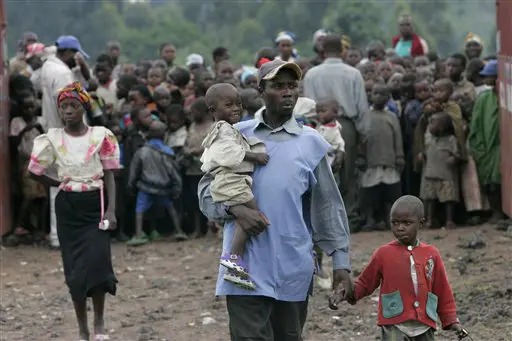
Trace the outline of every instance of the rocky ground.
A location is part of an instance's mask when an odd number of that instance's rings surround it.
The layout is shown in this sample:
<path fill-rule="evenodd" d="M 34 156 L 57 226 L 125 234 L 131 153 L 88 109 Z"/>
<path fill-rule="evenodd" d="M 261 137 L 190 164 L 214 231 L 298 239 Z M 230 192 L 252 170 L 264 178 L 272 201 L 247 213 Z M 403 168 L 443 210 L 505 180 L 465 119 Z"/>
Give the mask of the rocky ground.
<path fill-rule="evenodd" d="M 215 298 L 214 293 L 219 252 L 219 240 L 213 237 L 182 243 L 161 242 L 134 249 L 118 244 L 113 246 L 113 259 L 119 282 L 118 295 L 114 298 L 108 298 L 107 322 L 112 340 L 129 341 L 197 341 L 228 341 L 228 322 L 223 298 Z M 475 340 L 512 341 L 512 231 L 498 231 L 493 225 L 449 231 L 441 230 L 423 232 L 422 239 L 437 246 L 441 251 L 455 292 L 460 319 Z M 19 341 L 35 340 L 39 341 L 52 340 L 72 341 L 77 339 L 73 309 L 64 282 L 59 252 L 28 246 L 13 248 L 3 248 L 1 256 L 0 283 L 1 296 L 0 315 L 0 340 Z M 355 308 L 344 304 L 337 312 L 327 309 L 327 292 L 317 286 L 310 304 L 308 321 L 305 328 L 305 341 L 338 340 L 369 341 L 379 339 L 379 331 L 376 325 L 377 295 L 364 299 Z M 358 233 L 352 236 L 352 259 L 355 272 L 361 271 L 374 249 L 392 238 L 388 232 Z M 436 340 L 457 340 L 450 332 L 440 332 Z"/>

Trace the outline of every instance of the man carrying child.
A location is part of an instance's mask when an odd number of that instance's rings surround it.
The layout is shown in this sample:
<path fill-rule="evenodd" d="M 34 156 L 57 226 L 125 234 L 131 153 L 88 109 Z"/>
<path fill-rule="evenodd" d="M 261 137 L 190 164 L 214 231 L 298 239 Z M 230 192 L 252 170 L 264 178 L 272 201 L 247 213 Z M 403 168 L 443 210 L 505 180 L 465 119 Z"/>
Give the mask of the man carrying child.
<path fill-rule="evenodd" d="M 213 201 L 210 190 L 212 176 L 208 174 L 200 181 L 198 192 L 201 210 L 211 219 L 225 222 L 224 230 L 223 253 L 229 253 L 235 227 L 234 219 L 250 237 L 246 243 L 243 258 L 251 272 L 251 278 L 255 285 L 255 290 L 250 291 L 239 288 L 224 279 L 225 269 L 220 268 L 216 295 L 227 296 L 227 308 L 230 320 L 231 341 L 254 339 L 269 341 L 279 340 L 302 341 L 302 330 L 306 319 L 308 300 L 314 272 L 313 242 L 320 246 L 322 250 L 333 258 L 333 287 L 343 286 L 348 294 L 352 291 L 349 257 L 349 229 L 344 206 L 327 159 L 328 143 L 315 131 L 298 123 L 292 115 L 298 96 L 298 83 L 302 74 L 297 64 L 277 60 L 263 64 L 258 72 L 259 90 L 266 108 L 260 118 L 242 122 L 235 125 L 245 137 L 262 139 L 269 156 L 269 161 L 264 167 L 256 167 L 253 174 L 252 191 L 260 212 L 243 205 L 229 206 Z M 271 225 L 265 222 L 265 216 Z"/>

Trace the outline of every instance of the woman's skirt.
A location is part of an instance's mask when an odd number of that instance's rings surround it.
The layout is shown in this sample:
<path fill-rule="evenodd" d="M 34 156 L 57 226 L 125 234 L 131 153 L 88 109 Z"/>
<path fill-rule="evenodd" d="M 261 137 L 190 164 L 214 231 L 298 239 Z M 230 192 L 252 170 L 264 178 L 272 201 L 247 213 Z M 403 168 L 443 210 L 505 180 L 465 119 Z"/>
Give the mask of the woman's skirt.
<path fill-rule="evenodd" d="M 77 301 L 85 299 L 99 292 L 108 293 L 115 295 L 117 281 L 114 274 L 111 260 L 110 239 L 109 232 L 98 228 L 101 218 L 101 208 L 100 191 L 80 192 L 68 192 L 60 191 L 55 200 L 55 206 L 57 221 L 57 231 L 60 244 L 66 282 L 73 300 Z"/>
<path fill-rule="evenodd" d="M 467 163 L 462 167 L 462 194 L 466 208 L 467 212 L 480 211 L 485 211 L 490 210 L 490 207 L 487 196 L 482 192 L 478 177 L 476 166 L 474 159 L 469 154 Z"/>

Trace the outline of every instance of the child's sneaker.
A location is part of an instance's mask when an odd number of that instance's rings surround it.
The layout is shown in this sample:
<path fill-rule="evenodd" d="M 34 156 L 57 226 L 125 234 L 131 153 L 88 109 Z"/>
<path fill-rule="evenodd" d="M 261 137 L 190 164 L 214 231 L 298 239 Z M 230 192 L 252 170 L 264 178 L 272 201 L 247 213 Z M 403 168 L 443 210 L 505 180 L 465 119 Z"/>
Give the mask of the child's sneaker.
<path fill-rule="evenodd" d="M 254 290 L 256 289 L 256 285 L 248 278 L 244 278 L 231 271 L 227 271 L 225 275 L 224 276 L 224 280 L 225 280 L 234 284 L 243 289 L 250 290 Z"/>
<path fill-rule="evenodd" d="M 235 254 L 226 254 L 222 256 L 220 260 L 220 264 L 222 265 L 239 277 L 247 277 L 249 276 L 247 268 L 244 263 L 243 264 L 242 258 Z"/>

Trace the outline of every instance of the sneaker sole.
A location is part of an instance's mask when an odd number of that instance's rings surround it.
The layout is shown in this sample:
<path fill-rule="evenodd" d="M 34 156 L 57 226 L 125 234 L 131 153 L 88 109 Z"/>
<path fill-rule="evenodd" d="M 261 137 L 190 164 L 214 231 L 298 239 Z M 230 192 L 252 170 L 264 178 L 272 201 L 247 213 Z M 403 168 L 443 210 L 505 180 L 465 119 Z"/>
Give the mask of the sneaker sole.
<path fill-rule="evenodd" d="M 224 276 L 224 280 L 234 284 L 243 289 L 250 290 L 254 290 L 257 288 L 256 287 L 252 281 L 246 280 L 245 280 L 234 275 L 229 274 L 225 274 Z"/>
<path fill-rule="evenodd" d="M 239 276 L 248 277 L 249 275 L 246 270 L 242 267 L 228 260 L 221 259 L 220 262 L 221 265 L 228 269 L 232 271 Z"/>

